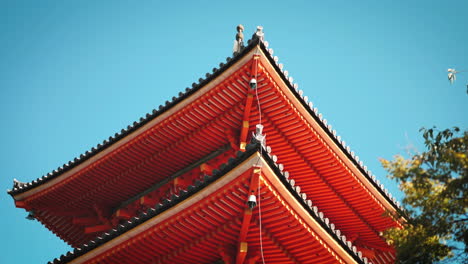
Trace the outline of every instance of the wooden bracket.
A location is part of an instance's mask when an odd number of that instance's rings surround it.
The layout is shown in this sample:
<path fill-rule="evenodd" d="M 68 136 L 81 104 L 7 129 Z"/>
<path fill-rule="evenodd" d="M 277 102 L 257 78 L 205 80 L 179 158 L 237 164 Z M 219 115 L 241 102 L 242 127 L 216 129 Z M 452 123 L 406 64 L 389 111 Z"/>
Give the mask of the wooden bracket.
<path fill-rule="evenodd" d="M 122 208 L 120 209 L 118 209 L 115 214 L 116 218 L 121 219 L 123 219 L 127 220 L 131 218 L 132 218 L 132 214 L 127 210 Z"/>
<path fill-rule="evenodd" d="M 139 201 L 141 206 L 142 205 L 148 207 L 154 207 L 159 201 L 160 200 L 156 197 L 151 197 L 151 195 L 144 195 L 146 196 L 142 196 Z"/>
<path fill-rule="evenodd" d="M 26 211 L 30 211 L 31 209 L 31 207 L 30 206 L 25 203 L 27 202 L 21 201 L 16 201 L 15 199 L 15 206 L 18 208 L 22 208 L 26 210 Z"/>
<path fill-rule="evenodd" d="M 204 163 L 200 165 L 200 172 L 203 173 L 207 174 L 211 174 L 214 168 L 208 164 L 206 163 Z"/>

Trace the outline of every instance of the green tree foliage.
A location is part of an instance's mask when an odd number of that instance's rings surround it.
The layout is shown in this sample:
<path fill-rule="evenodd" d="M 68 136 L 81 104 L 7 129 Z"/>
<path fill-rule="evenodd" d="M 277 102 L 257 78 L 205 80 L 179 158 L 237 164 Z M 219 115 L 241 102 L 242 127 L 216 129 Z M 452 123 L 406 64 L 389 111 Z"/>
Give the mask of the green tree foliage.
<path fill-rule="evenodd" d="M 398 263 L 432 263 L 444 260 L 451 263 L 468 263 L 468 232 L 467 228 L 468 218 L 468 131 L 461 131 L 457 128 L 440 131 L 433 129 L 421 129 L 425 141 L 426 151 L 421 153 L 413 154 L 407 159 L 399 155 L 391 161 L 382 159 L 381 163 L 388 173 L 390 178 L 396 180 L 405 195 L 403 201 L 407 222 L 404 229 L 390 229 L 385 234 L 389 242 L 396 246 Z"/>

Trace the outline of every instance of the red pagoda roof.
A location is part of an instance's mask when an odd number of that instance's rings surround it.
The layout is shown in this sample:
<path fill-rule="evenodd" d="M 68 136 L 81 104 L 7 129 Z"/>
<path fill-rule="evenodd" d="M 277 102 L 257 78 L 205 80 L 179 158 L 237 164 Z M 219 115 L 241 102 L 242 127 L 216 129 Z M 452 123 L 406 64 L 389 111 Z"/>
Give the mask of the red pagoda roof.
<path fill-rule="evenodd" d="M 262 244 L 265 263 L 371 263 L 324 215 L 290 179 L 287 172 L 283 171 L 281 166 L 273 161 L 274 157 L 258 144 L 248 145 L 246 152 L 239 152 L 237 158 L 229 161 L 223 168 L 196 185 L 191 186 L 177 196 L 167 199 L 161 204 L 135 217 L 93 240 L 49 263 L 125 263 L 129 262 L 148 263 L 213 263 L 221 258 L 228 264 L 230 259 L 223 259 L 223 252 L 235 253 L 236 249 L 231 247 L 241 238 L 244 231 L 245 241 L 255 252 L 247 252 L 245 258 L 255 262 L 261 257 L 259 235 L 262 234 Z M 259 195 L 261 199 L 257 209 L 250 210 L 245 206 L 256 168 L 259 174 L 257 180 L 261 186 Z M 251 214 L 249 224 L 245 224 L 246 211 Z M 196 251 L 204 253 L 198 255 Z"/>
<path fill-rule="evenodd" d="M 288 188 L 295 187 L 296 194 L 313 202 L 315 207 L 307 209 L 312 216 L 320 211 L 329 218 L 323 227 L 340 242 L 343 235 L 375 263 L 391 263 L 394 259 L 393 249 L 381 238 L 381 232 L 391 227 L 400 226 L 400 220 L 382 216 L 386 211 L 395 212 L 400 210 L 396 202 L 323 118 L 288 76 L 267 44 L 258 38 L 253 38 L 247 47 L 202 79 L 192 87 L 140 120 L 69 163 L 30 183 L 15 182 L 13 189 L 9 191 L 17 206 L 32 212 L 35 218 L 76 249 L 71 255 L 75 257 L 101 243 L 156 217 L 161 212 L 158 207 L 169 209 L 176 204 L 172 201 L 193 193 L 190 186 L 202 179 L 204 174 L 213 177 L 219 173 L 212 170 L 235 155 L 236 151 L 245 147 L 256 124 L 262 123 L 269 147 L 277 155 L 270 158 L 279 168 L 287 170 Z M 249 82 L 254 76 L 257 81 L 257 87 L 254 92 L 249 86 Z M 241 204 L 233 204 L 234 208 L 241 209 Z M 167 205 L 159 206 L 160 201 L 166 201 Z M 144 212 L 139 218 L 130 218 Z M 336 228 L 341 231 L 336 236 Z M 178 195 L 186 191 L 186 195 Z"/>

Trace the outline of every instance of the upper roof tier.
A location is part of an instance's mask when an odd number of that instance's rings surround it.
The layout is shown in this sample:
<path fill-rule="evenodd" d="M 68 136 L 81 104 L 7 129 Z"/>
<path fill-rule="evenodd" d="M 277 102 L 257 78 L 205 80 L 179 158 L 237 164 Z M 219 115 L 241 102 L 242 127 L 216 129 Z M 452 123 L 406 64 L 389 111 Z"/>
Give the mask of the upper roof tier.
<path fill-rule="evenodd" d="M 395 212 L 400 210 L 397 203 L 341 139 L 298 87 L 283 69 L 266 42 L 254 35 L 249 44 L 211 73 L 207 73 L 206 77 L 159 108 L 79 157 L 48 174 L 30 183 L 15 182 L 13 189 L 9 191 L 18 206 L 34 213 L 34 217 L 75 248 L 95 237 L 96 233 L 86 233 L 75 218 L 95 216 L 104 222 L 130 199 L 139 195 L 221 149 L 242 150 L 258 123 L 263 124 L 268 144 L 276 155 L 274 160 L 288 171 L 292 180 L 301 186 L 301 190 L 347 237 L 351 236 L 356 245 L 373 249 L 389 250 L 380 233 L 390 227 L 400 225 L 398 220 L 382 216 L 386 211 Z M 257 81 L 255 87 L 249 84 L 253 78 Z"/>

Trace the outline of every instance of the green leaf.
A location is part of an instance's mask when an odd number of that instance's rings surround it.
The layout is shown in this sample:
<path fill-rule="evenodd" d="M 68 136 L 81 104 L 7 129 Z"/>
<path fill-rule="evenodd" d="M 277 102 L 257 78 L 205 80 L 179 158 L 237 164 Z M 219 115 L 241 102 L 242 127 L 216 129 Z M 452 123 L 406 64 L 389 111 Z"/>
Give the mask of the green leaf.
<path fill-rule="evenodd" d="M 397 252 L 398 263 L 431 263 L 456 257 L 456 262 L 468 263 L 468 233 L 467 229 L 468 213 L 468 131 L 461 131 L 457 126 L 452 129 L 446 129 L 442 131 L 438 131 L 434 128 L 420 130 L 425 141 L 426 151 L 406 159 L 398 154 L 392 161 L 381 159 L 381 164 L 388 173 L 388 177 L 397 181 L 405 196 L 402 202 L 410 217 L 408 222 L 404 229 L 391 229 L 384 232 L 388 242 L 394 245 Z M 450 246 L 454 242 L 464 246 L 462 248 Z"/>

